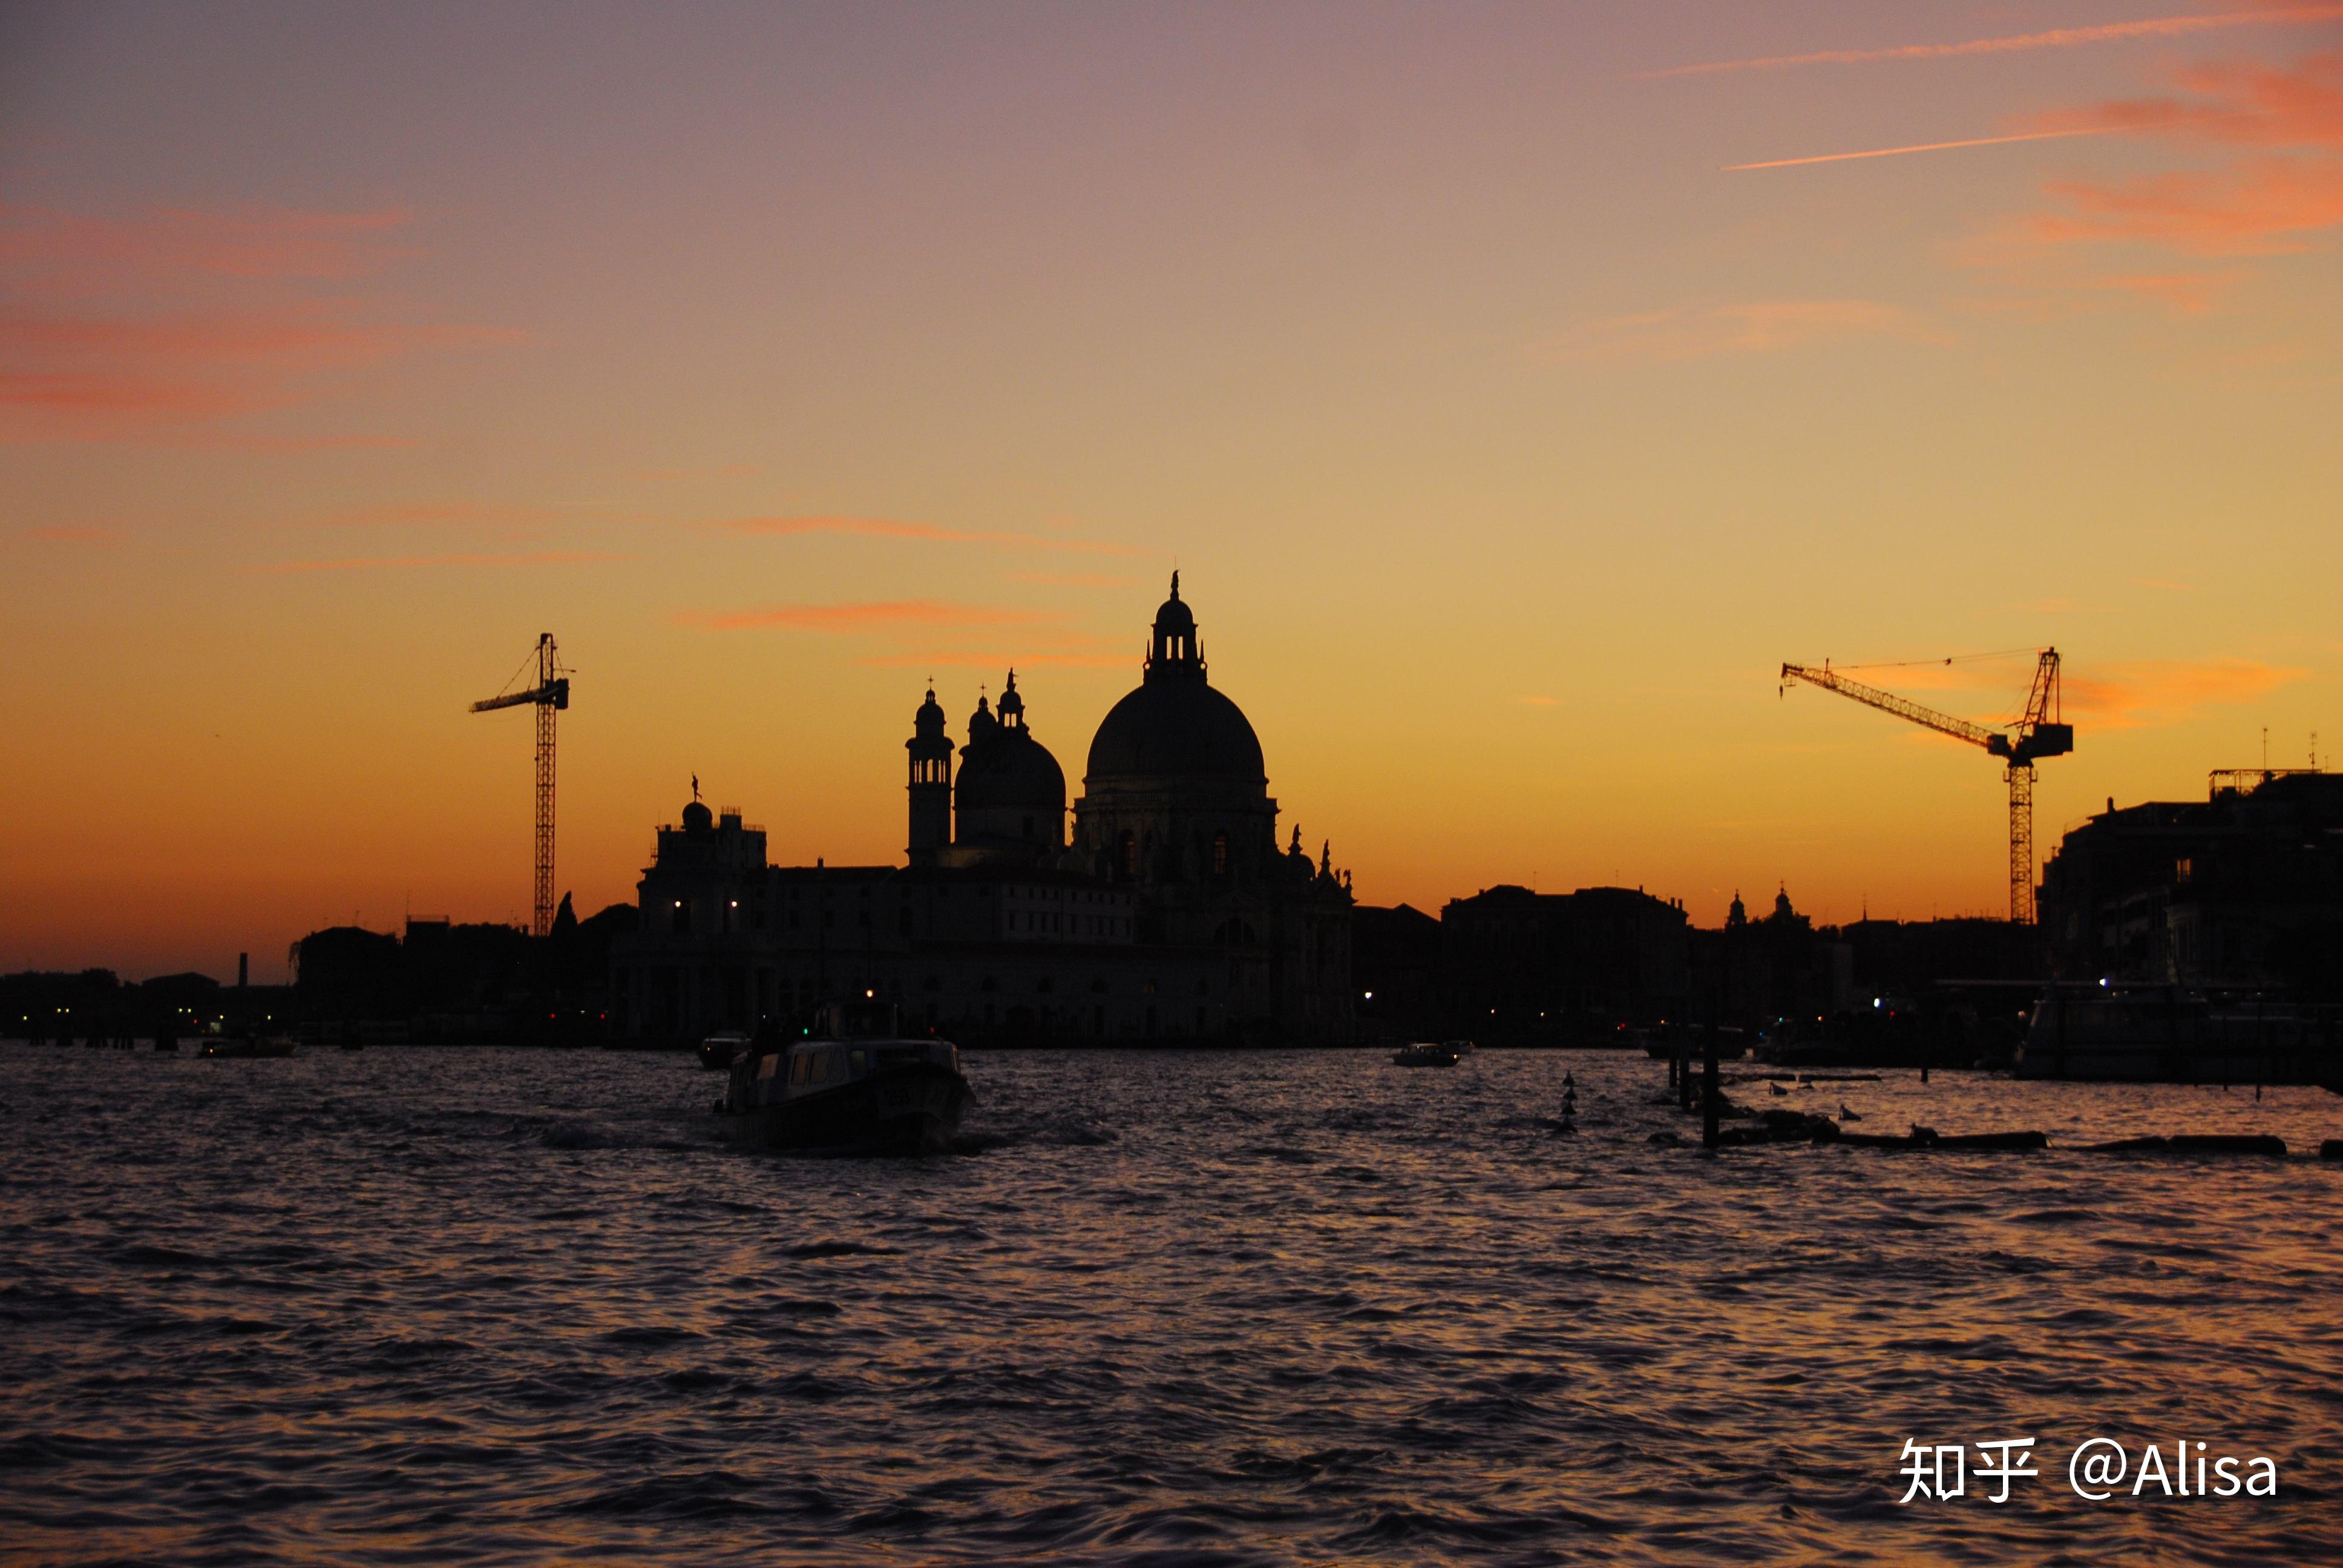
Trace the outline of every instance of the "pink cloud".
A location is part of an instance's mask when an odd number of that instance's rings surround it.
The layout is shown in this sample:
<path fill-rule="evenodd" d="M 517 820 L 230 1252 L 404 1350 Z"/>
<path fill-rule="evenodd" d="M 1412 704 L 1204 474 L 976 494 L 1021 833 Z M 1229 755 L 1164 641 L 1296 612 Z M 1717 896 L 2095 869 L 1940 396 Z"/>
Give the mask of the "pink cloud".
<path fill-rule="evenodd" d="M 409 252 L 389 247 L 384 237 L 414 221 L 405 211 L 346 214 L 261 210 L 220 214 L 165 210 L 126 220 L 17 206 L 0 209 L 0 442 L 163 440 L 277 450 L 343 444 L 390 444 L 386 437 L 269 437 L 234 427 L 239 417 L 314 402 L 337 390 L 356 370 L 420 350 L 518 343 L 522 335 L 507 329 L 401 319 L 397 301 L 314 295 L 308 286 L 374 270 Z"/>
<path fill-rule="evenodd" d="M 2343 160 L 2265 157 L 2214 172 L 2172 171 L 2112 185 L 2079 180 L 2056 182 L 2046 188 L 2067 203 L 2066 211 L 2036 214 L 2025 220 L 2022 232 L 2036 242 L 2056 246 L 2100 241 L 2144 241 L 2190 255 L 2248 256 L 2292 253 L 2308 248 L 2310 236 L 2343 223 Z"/>
<path fill-rule="evenodd" d="M 2174 78 L 2181 94 L 2115 101 L 2037 116 L 2030 127 L 2041 133 L 2116 131 L 2181 143 L 2252 150 L 2217 169 L 2177 169 L 2126 180 L 2063 179 L 2046 187 L 2056 206 L 2021 217 L 2006 236 L 2022 249 L 2126 242 L 2200 256 L 2267 256 L 2308 249 L 2318 236 L 2343 225 L 2343 51 L 2330 51 L 2285 65 L 2208 64 L 2189 67 Z"/>

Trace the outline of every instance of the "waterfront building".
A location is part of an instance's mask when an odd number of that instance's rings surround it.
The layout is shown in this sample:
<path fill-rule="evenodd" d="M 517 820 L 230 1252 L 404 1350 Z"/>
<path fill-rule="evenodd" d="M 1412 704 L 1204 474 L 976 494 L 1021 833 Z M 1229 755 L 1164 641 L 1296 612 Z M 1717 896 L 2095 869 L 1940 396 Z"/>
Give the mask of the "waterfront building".
<path fill-rule="evenodd" d="M 2205 801 L 2154 801 L 2119 808 L 2114 802 L 2066 834 L 2044 868 L 2039 920 L 2054 970 L 2061 979 L 2159 983 L 2204 988 L 2282 988 L 2303 1000 L 2343 1000 L 2343 774 L 2277 769 L 2216 772 Z"/>
<path fill-rule="evenodd" d="M 676 826 L 662 828 L 639 889 L 640 928 L 613 947 L 612 1011 L 621 1037 L 660 1041 L 806 1017 L 820 1001 L 863 994 L 897 1001 L 907 1023 L 975 1040 L 1296 1043 L 1348 1040 L 1351 1031 L 1350 890 L 1324 846 L 1314 861 L 1294 838 L 1281 850 L 1262 746 L 1241 709 L 1209 681 L 1196 625 L 1175 577 L 1155 622 L 1139 687 L 1111 709 L 1094 734 L 1069 838 L 1064 769 L 1033 729 L 1012 670 L 996 706 L 981 697 L 956 750 L 933 689 L 916 709 L 907 749 L 907 840 L 903 865 L 777 867 L 768 863 L 763 832 L 694 800 Z"/>

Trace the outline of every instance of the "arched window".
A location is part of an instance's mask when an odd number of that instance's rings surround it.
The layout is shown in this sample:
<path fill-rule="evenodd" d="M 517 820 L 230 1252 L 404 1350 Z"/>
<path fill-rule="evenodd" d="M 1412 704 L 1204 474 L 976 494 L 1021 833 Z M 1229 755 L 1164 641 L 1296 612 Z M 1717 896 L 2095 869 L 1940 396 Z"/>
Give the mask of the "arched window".
<path fill-rule="evenodd" d="M 1212 875 L 1217 878 L 1226 878 L 1229 874 L 1229 836 L 1224 830 L 1215 834 L 1212 847 Z"/>
<path fill-rule="evenodd" d="M 1121 875 L 1126 879 L 1135 879 L 1138 867 L 1138 846 L 1135 833 L 1127 829 L 1121 834 L 1119 860 Z"/>

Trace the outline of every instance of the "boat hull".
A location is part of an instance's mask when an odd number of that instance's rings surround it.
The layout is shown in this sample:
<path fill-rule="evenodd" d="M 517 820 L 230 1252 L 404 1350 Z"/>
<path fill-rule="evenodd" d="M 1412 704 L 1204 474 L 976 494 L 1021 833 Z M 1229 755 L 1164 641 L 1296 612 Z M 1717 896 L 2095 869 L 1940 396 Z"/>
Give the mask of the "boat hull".
<path fill-rule="evenodd" d="M 974 1096 L 967 1081 L 960 1073 L 928 1062 L 883 1070 L 833 1088 L 739 1111 L 719 1111 L 717 1117 L 732 1141 L 744 1147 L 854 1152 L 920 1154 L 942 1151 L 957 1135 L 963 1114 Z"/>
<path fill-rule="evenodd" d="M 2031 1030 L 2014 1064 L 2015 1076 L 2030 1079 L 2204 1083 L 2332 1083 L 2343 1078 L 2343 1036 L 2331 1018 L 2307 1016 L 2292 1009 L 2244 1010 L 2215 1007 L 2200 998 L 2169 993 L 2097 1000 L 2046 999 L 2037 1009 Z"/>

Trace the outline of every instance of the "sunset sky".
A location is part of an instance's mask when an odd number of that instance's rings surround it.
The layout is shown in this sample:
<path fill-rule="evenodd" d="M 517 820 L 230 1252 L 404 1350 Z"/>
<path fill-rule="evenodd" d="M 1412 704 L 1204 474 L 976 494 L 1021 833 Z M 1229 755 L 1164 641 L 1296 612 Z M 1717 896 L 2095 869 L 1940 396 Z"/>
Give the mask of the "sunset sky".
<path fill-rule="evenodd" d="M 1145 627 L 1177 565 L 1214 676 L 1261 731 L 1282 821 L 1353 869 L 1361 900 L 1425 906 L 1498 882 L 1644 885 L 1713 924 L 1735 890 L 1836 919 L 2003 911 L 2004 786 L 1991 759 L 1818 690 L 1776 691 L 1781 661 L 1876 664 L 2014 648 L 2011 658 L 1863 676 L 1981 721 L 2010 717 L 2041 643 L 2062 649 L 2076 752 L 2042 766 L 2040 844 L 2107 799 L 2199 797 L 2207 771 L 2343 747 L 2343 5 L 1638 3 L 1591 5 L 8 6 L 0 34 L 0 969 L 91 966 L 281 977 L 288 942 L 321 923 L 528 917 L 531 726 L 525 712 L 471 715 L 551 629 L 577 675 L 560 739 L 560 882 L 585 912 L 624 898 L 690 783 L 769 828 L 777 860 L 900 859 L 906 735 L 930 674 L 956 726 L 1009 665 L 1076 791 L 1091 730 L 1136 676 Z"/>

